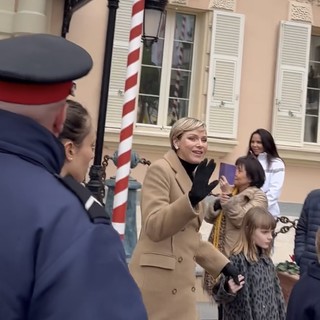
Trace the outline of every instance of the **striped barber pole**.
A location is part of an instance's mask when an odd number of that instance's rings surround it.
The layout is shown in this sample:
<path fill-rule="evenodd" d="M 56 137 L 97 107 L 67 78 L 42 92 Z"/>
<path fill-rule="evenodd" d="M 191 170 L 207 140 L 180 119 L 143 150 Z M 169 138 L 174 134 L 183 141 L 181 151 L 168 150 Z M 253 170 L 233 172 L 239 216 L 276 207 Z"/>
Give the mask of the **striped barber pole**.
<path fill-rule="evenodd" d="M 113 227 L 117 230 L 121 238 L 124 240 L 126 210 L 127 206 L 128 190 L 131 156 L 133 129 L 135 118 L 135 103 L 138 92 L 138 73 L 140 69 L 140 52 L 143 21 L 144 7 L 144 0 L 134 0 L 132 8 L 131 25 L 129 40 L 129 50 L 127 62 L 127 71 L 125 84 L 124 101 L 121 126 L 120 139 L 118 150 L 117 168 L 115 185 L 112 222 Z"/>
<path fill-rule="evenodd" d="M 183 15 L 182 19 L 182 23 L 179 38 L 180 42 L 177 44 L 179 44 L 178 57 L 178 64 L 176 72 L 175 86 L 174 95 L 175 99 L 173 101 L 173 110 L 172 114 L 174 119 L 177 120 L 179 119 L 179 94 L 181 75 L 181 69 L 183 62 L 183 50 L 184 50 L 182 41 L 185 40 L 186 22 L 186 15 Z"/>

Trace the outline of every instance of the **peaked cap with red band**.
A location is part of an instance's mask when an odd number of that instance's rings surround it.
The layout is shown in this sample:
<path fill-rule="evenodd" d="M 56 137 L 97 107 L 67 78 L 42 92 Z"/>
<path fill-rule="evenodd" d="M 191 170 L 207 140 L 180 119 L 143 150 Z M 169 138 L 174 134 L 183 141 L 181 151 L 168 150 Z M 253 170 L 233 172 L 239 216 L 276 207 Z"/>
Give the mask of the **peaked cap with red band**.
<path fill-rule="evenodd" d="M 48 104 L 65 99 L 70 93 L 73 86 L 73 80 L 83 77 L 91 70 L 93 62 L 90 55 L 81 47 L 61 37 L 47 34 L 34 34 L 32 35 L 25 35 L 7 39 L 0 40 L 0 101 L 19 104 L 32 105 Z"/>

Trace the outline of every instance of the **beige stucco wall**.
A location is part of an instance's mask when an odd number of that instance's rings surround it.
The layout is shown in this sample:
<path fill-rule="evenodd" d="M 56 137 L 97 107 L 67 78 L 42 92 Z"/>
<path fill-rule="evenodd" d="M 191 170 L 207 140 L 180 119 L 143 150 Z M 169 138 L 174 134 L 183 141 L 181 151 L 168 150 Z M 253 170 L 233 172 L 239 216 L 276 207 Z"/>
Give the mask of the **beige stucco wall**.
<path fill-rule="evenodd" d="M 224 2 L 227 4 L 234 3 L 235 12 L 245 14 L 245 29 L 240 101 L 238 133 L 236 145 L 230 152 L 220 159 L 216 157 L 216 161 L 234 162 L 236 158 L 244 154 L 247 148 L 250 133 L 258 127 L 263 127 L 271 131 L 274 94 L 274 82 L 280 20 L 289 20 L 289 0 L 281 0 L 256 1 L 252 0 L 227 0 L 223 1 L 205 0 L 188 0 L 179 2 L 189 6 L 195 6 L 197 11 L 204 15 L 205 9 Z M 107 21 L 108 13 L 107 0 L 92 0 L 73 15 L 67 38 L 85 48 L 91 54 L 95 64 L 90 74 L 77 82 L 76 98 L 89 109 L 95 123 L 97 123 L 99 104 Z M 301 203 L 310 190 L 318 187 L 318 179 L 320 172 L 320 154 L 319 161 L 305 162 L 287 161 L 286 178 L 282 196 L 280 200 L 286 202 Z M 49 25 L 49 32 L 56 34 L 61 34 L 62 19 L 64 0 L 47 0 L 47 10 L 51 11 L 51 15 L 46 12 Z M 139 148 L 139 155 L 153 162 L 163 154 L 163 149 L 155 148 L 146 150 Z M 132 171 L 132 175 L 142 182 L 146 170 L 145 166 L 140 165 Z M 320 7 L 312 6 L 313 25 L 320 26 Z M 199 76 L 199 92 L 206 92 L 206 76 Z M 116 168 L 111 162 L 107 169 L 107 177 L 115 175 Z M 205 52 L 199 63 L 201 70 L 205 67 L 208 56 Z M 109 143 L 109 148 L 104 151 L 111 156 L 115 150 L 116 146 Z M 205 102 L 205 94 L 201 93 L 196 101 L 203 106 Z M 0 5 L 0 9 L 7 10 L 10 2 L 6 0 Z M 201 26 L 205 28 L 208 21 L 208 17 L 201 22 Z M 16 0 L 16 8 L 20 1 L 29 4 L 24 0 Z M 175 5 L 177 9 L 183 10 L 184 6 Z M 38 0 L 40 8 L 44 0 Z M 180 1 L 170 0 L 172 4 Z M 204 52 L 209 46 L 204 45 Z M 110 135 L 107 128 L 106 136 Z M 218 176 L 216 171 L 214 177 Z"/>
<path fill-rule="evenodd" d="M 95 123 L 97 122 L 99 104 L 100 94 L 100 86 L 102 75 L 102 70 L 104 54 L 104 47 L 106 35 L 106 27 L 108 12 L 107 1 L 103 0 L 93 0 L 76 12 L 72 18 L 69 31 L 66 38 L 78 44 L 86 49 L 93 58 L 94 64 L 93 68 L 88 76 L 77 81 L 76 99 L 80 100 L 90 111 Z"/>
<path fill-rule="evenodd" d="M 289 0 L 279 0 L 257 1 L 251 0 L 236 0 L 235 12 L 245 14 L 245 30 L 239 119 L 237 146 L 223 158 L 215 160 L 219 161 L 234 162 L 236 158 L 244 154 L 247 149 L 249 134 L 259 126 L 271 130 L 274 90 L 275 69 L 280 20 L 288 20 L 289 14 Z M 67 38 L 77 43 L 87 49 L 94 59 L 94 67 L 91 73 L 85 78 L 78 81 L 77 99 L 88 107 L 96 122 L 97 117 L 100 93 L 100 86 L 108 9 L 106 0 L 94 0 L 78 11 L 73 17 Z M 306 162 L 297 164 L 291 161 L 287 163 L 284 189 L 280 200 L 286 202 L 301 203 L 310 190 L 319 186 L 319 163 L 312 163 L 312 167 Z M 154 147 L 154 150 L 145 152 L 139 149 L 139 155 L 153 161 L 161 156 L 163 152 Z M 131 174 L 141 182 L 146 170 L 145 166 L 139 165 Z M 319 7 L 313 7 L 313 14 L 314 24 L 320 26 L 320 18 Z M 107 170 L 107 177 L 115 175 L 115 166 L 111 163 Z M 111 156 L 116 148 L 110 148 L 104 151 Z M 52 29 L 56 31 L 55 27 L 58 21 L 54 20 Z M 200 0 L 205 4 L 211 1 Z M 190 4 L 194 3 L 190 0 Z"/>

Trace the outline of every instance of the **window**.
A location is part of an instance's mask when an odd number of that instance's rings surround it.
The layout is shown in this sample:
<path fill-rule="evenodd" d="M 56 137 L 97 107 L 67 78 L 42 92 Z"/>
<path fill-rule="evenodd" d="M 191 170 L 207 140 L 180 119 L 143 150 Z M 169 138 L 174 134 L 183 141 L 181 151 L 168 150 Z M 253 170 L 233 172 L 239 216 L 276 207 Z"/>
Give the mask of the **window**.
<path fill-rule="evenodd" d="M 137 124 L 146 124 L 157 125 L 161 127 L 170 126 L 178 119 L 187 116 L 189 111 L 190 89 L 192 74 L 192 64 L 194 48 L 194 40 L 196 20 L 195 15 L 180 13 L 167 13 L 168 24 L 164 20 L 158 42 L 153 44 L 151 48 L 143 47 L 143 51 L 140 82 L 137 116 Z M 170 24 L 174 24 L 174 34 L 170 33 Z M 169 28 L 165 27 L 169 24 Z"/>
<path fill-rule="evenodd" d="M 242 57 L 244 29 L 244 15 L 217 10 L 200 13 L 184 12 L 170 9 L 170 5 L 161 28 L 159 40 L 149 48 L 144 45 L 141 50 L 141 71 L 139 75 L 139 84 L 138 97 L 136 104 L 135 143 L 141 145 L 149 144 L 148 137 L 152 137 L 152 142 L 156 138 L 167 138 L 170 127 L 178 119 L 185 116 L 199 114 L 207 121 L 208 135 L 218 144 L 224 144 L 222 150 L 229 150 L 235 145 L 237 136 L 238 115 Z M 110 132 L 115 134 L 120 130 L 127 59 L 132 0 L 122 0 L 119 4 L 116 23 L 110 81 L 106 123 L 111 141 Z M 209 26 L 206 18 L 211 15 L 213 19 Z M 167 139 L 158 144 L 167 145 Z"/>
<path fill-rule="evenodd" d="M 319 132 L 319 109 L 320 73 L 320 32 L 318 32 L 318 35 L 312 35 L 311 38 L 308 75 L 307 87 L 307 91 L 306 108 L 305 115 L 304 138 L 304 142 L 316 143 L 320 143 Z"/>
<path fill-rule="evenodd" d="M 168 10 L 160 30 L 159 40 L 149 48 L 144 45 L 141 49 L 141 71 L 139 75 L 139 92 L 137 106 L 136 126 L 143 128 L 162 128 L 170 126 L 179 118 L 189 115 L 189 109 L 192 84 L 194 51 L 195 43 L 196 15 Z M 121 120 L 126 69 L 128 50 L 128 41 L 130 28 L 132 0 L 122 0 L 119 4 L 116 22 L 112 65 L 111 70 L 106 125 L 110 128 L 120 128 Z"/>

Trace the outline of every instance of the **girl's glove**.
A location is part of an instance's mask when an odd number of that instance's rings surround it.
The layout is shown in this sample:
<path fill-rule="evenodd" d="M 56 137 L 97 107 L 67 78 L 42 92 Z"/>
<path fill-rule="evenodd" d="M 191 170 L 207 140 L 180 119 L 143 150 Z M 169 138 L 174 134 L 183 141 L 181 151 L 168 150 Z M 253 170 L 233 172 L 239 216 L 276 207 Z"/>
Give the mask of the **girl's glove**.
<path fill-rule="evenodd" d="M 202 200 L 218 185 L 219 181 L 217 179 L 209 184 L 209 180 L 211 176 L 215 169 L 216 165 L 212 158 L 208 163 L 208 159 L 204 159 L 198 166 L 195 172 L 195 174 L 192 187 L 189 193 L 189 198 L 193 207 L 197 204 Z"/>
<path fill-rule="evenodd" d="M 232 263 L 229 262 L 222 270 L 221 273 L 222 273 L 227 277 L 231 277 L 237 285 L 240 285 L 239 278 L 240 273 L 239 272 Z"/>

